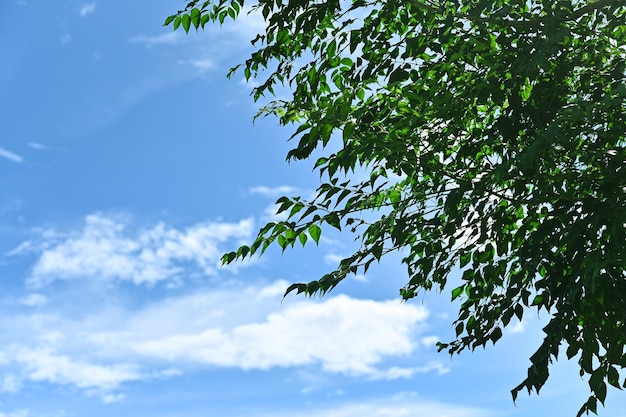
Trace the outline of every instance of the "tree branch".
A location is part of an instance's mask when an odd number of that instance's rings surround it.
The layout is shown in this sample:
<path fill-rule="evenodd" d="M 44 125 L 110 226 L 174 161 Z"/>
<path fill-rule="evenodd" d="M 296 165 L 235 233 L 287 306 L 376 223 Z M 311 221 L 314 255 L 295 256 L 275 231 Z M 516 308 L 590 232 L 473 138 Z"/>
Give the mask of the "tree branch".
<path fill-rule="evenodd" d="M 544 22 L 544 17 L 539 17 L 528 20 L 498 20 L 487 17 L 475 19 L 464 15 L 454 14 L 455 17 L 473 21 L 501 24 L 501 25 L 513 27 L 527 28 L 540 27 Z M 622 0 L 599 0 L 588 4 L 572 12 L 565 20 L 568 21 L 573 21 L 588 13 L 612 4 L 618 3 Z M 436 12 L 440 10 L 437 7 L 419 0 L 409 0 L 412 6 L 431 12 Z"/>
<path fill-rule="evenodd" d="M 584 15 L 592 11 L 618 2 L 620 0 L 598 0 L 597 2 L 591 3 L 576 10 L 571 14 L 568 20 L 575 20 Z"/>

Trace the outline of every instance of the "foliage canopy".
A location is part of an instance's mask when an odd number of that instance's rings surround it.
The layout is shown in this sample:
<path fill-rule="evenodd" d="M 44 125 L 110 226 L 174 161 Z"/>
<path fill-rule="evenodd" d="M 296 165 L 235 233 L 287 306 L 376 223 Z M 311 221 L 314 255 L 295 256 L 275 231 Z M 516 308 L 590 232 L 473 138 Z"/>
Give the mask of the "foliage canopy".
<path fill-rule="evenodd" d="M 577 357 L 581 376 L 587 376 L 591 395 L 577 414 L 596 412 L 597 402 L 604 403 L 608 385 L 623 389 L 620 372 L 626 364 L 626 229 L 626 1 L 620 0 L 258 0 L 250 7 L 263 15 L 266 29 L 252 41 L 256 51 L 241 66 L 246 78 L 262 77 L 262 83 L 252 91 L 255 99 L 274 92 L 276 85 L 288 86 L 293 94 L 291 100 L 271 102 L 261 113 L 277 115 L 283 125 L 295 124 L 295 147 L 286 155 L 288 160 L 306 159 L 333 140 L 341 143 L 337 152 L 327 152 L 313 163 L 322 180 L 314 199 L 282 197 L 277 202 L 289 219 L 265 225 L 254 242 L 224 256 L 226 264 L 262 252 L 274 242 L 283 248 L 318 240 L 323 228 L 349 229 L 361 243 L 359 250 L 339 263 L 335 270 L 314 281 L 290 286 L 286 293 L 325 294 L 349 274 L 367 270 L 371 263 L 392 252 L 403 253 L 409 280 L 399 293 L 407 300 L 424 290 L 443 290 L 453 268 L 462 270 L 462 285 L 451 290 L 452 298 L 462 302 L 455 324 L 456 339 L 438 346 L 452 354 L 496 342 L 514 315 L 521 320 L 529 308 L 550 312 L 544 340 L 532 356 L 527 376 L 512 392 L 514 400 L 522 389 L 539 391 L 549 376 L 549 367 L 563 346 L 568 359 Z M 165 24 L 187 31 L 238 16 L 244 6 L 243 0 L 186 1 L 186 8 L 167 18 Z M 370 175 L 364 182 L 350 173 L 365 168 Z"/>

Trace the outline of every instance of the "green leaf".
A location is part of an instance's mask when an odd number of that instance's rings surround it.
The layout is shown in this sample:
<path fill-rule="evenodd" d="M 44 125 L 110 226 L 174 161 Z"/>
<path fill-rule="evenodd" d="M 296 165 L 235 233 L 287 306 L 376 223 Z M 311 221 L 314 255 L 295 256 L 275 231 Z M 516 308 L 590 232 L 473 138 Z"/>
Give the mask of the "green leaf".
<path fill-rule="evenodd" d="M 314 166 L 314 168 L 318 168 L 318 167 L 323 165 L 327 163 L 329 158 L 321 157 L 316 162 Z"/>
<path fill-rule="evenodd" d="M 319 240 L 321 235 L 321 231 L 320 227 L 314 224 L 311 224 L 308 228 L 308 232 L 310 237 L 314 240 L 316 244 L 319 244 Z"/>
<path fill-rule="evenodd" d="M 307 288 L 307 284 L 291 284 L 286 290 L 284 294 L 283 298 L 287 296 L 287 295 L 295 290 L 296 290 L 298 295 L 299 294 L 305 292 Z"/>
<path fill-rule="evenodd" d="M 502 336 L 502 330 L 498 327 L 497 327 L 491 332 L 490 339 L 494 345 Z"/>
<path fill-rule="evenodd" d="M 236 258 L 244 258 L 250 253 L 250 249 L 248 246 L 244 245 L 238 249 L 236 254 Z"/>
<path fill-rule="evenodd" d="M 188 33 L 191 25 L 191 18 L 189 14 L 184 14 L 181 16 L 182 26 L 186 33 Z"/>
<path fill-rule="evenodd" d="M 379 242 L 373 245 L 370 250 L 373 256 L 379 261 L 381 260 L 383 249 L 383 244 Z"/>
<path fill-rule="evenodd" d="M 462 268 L 466 266 L 471 261 L 472 253 L 473 252 L 463 252 L 460 256 L 460 268 Z"/>
<path fill-rule="evenodd" d="M 224 254 L 221 259 L 221 263 L 224 265 L 229 264 L 236 260 L 237 256 L 237 253 L 235 252 L 231 252 Z"/>
<path fill-rule="evenodd" d="M 531 304 L 531 306 L 541 305 L 543 302 L 544 298 L 542 295 L 539 295 L 535 296 Z"/>
<path fill-rule="evenodd" d="M 466 286 L 462 285 L 452 290 L 452 298 L 450 299 L 454 300 L 461 296 L 463 294 L 465 287 Z"/>
<path fill-rule="evenodd" d="M 200 25 L 201 14 L 199 9 L 197 8 L 193 8 L 190 12 L 189 14 L 191 22 L 194 25 L 195 29 L 198 29 Z"/>
<path fill-rule="evenodd" d="M 455 332 L 457 337 L 461 335 L 463 332 L 464 328 L 464 324 L 463 322 L 459 322 L 455 327 Z"/>
<path fill-rule="evenodd" d="M 607 382 L 614 387 L 617 388 L 621 390 L 623 388 L 622 387 L 619 382 L 619 374 L 617 370 L 614 366 L 609 366 L 607 373 Z"/>
<path fill-rule="evenodd" d="M 343 131 L 343 138 L 344 142 L 345 142 L 352 138 L 352 136 L 355 130 L 355 124 L 351 122 L 349 122 L 344 126 Z M 316 162 L 316 167 L 318 166 Z"/>
<path fill-rule="evenodd" d="M 177 30 L 181 23 L 181 20 L 182 22 L 181 16 L 176 16 L 173 22 L 173 30 Z"/>
<path fill-rule="evenodd" d="M 330 225 L 339 230 L 341 230 L 340 218 L 339 217 L 337 213 L 331 213 L 324 217 L 325 221 Z"/>
<path fill-rule="evenodd" d="M 163 25 L 163 26 L 167 26 L 172 22 L 174 21 L 177 16 L 176 15 L 172 15 L 168 17 L 167 17 Z"/>

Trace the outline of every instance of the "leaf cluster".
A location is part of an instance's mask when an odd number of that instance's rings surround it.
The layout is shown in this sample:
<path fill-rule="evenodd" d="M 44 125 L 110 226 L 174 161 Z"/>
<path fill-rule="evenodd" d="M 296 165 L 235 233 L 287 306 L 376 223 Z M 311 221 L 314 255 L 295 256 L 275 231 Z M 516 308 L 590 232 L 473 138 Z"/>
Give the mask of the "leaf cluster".
<path fill-rule="evenodd" d="M 327 152 L 313 164 L 322 181 L 313 200 L 283 197 L 276 202 L 289 219 L 264 226 L 253 243 L 223 256 L 225 264 L 261 253 L 275 242 L 284 250 L 297 244 L 318 243 L 323 228 L 350 229 L 362 246 L 322 278 L 290 286 L 287 291 L 310 295 L 328 292 L 350 274 L 363 272 L 390 252 L 402 251 L 409 281 L 399 292 L 406 301 L 427 290 L 444 290 L 451 271 L 461 269 L 463 284 L 451 290 L 452 299 L 461 303 L 455 324 L 456 339 L 438 346 L 452 354 L 497 342 L 513 318 L 522 319 L 529 309 L 544 310 L 550 314 L 543 341 L 531 358 L 527 376 L 512 392 L 514 400 L 522 389 L 538 392 L 548 379 L 550 365 L 564 348 L 567 359 L 577 358 L 581 377 L 587 376 L 591 394 L 578 413 L 596 412 L 597 402 L 604 403 L 608 384 L 621 390 L 620 372 L 626 365 L 626 315 L 623 307 L 626 303 L 626 3 L 622 0 L 408 0 L 257 0 L 251 9 L 262 14 L 268 26 L 253 42 L 257 49 L 242 66 L 245 78 L 260 77 L 263 70 L 272 69 L 253 93 L 255 99 L 272 92 L 275 85 L 287 85 L 293 93 L 291 100 L 274 102 L 263 111 L 277 116 L 283 125 L 295 125 L 294 148 L 287 154 L 287 160 L 304 160 L 333 141 L 340 143 L 339 152 Z M 194 1 L 164 22 L 186 31 L 237 16 L 243 6 L 243 0 Z M 370 174 L 366 180 L 354 173 L 365 170 Z"/>

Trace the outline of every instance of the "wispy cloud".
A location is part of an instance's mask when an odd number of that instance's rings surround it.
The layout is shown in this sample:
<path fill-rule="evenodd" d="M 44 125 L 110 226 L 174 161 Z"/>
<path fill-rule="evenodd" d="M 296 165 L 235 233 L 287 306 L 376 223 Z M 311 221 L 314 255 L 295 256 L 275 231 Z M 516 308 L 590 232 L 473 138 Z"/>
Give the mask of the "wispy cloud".
<path fill-rule="evenodd" d="M 224 250 L 220 247 L 221 243 L 231 240 L 237 241 L 251 236 L 253 224 L 249 218 L 236 223 L 207 222 L 194 225 L 183 230 L 179 230 L 160 223 L 148 228 L 134 228 L 130 221 L 101 214 L 94 214 L 86 217 L 83 230 L 68 232 L 44 231 L 39 238 L 23 243 L 9 254 L 16 255 L 27 252 L 36 252 L 38 256 L 28 283 L 34 287 L 40 287 L 56 280 L 89 278 L 100 280 L 117 280 L 128 281 L 138 284 L 153 284 L 159 281 L 177 279 L 187 266 L 192 270 L 193 265 L 199 267 L 202 274 L 211 275 L 219 268 L 219 260 Z"/>
<path fill-rule="evenodd" d="M 48 148 L 46 146 L 36 142 L 30 142 L 27 144 L 30 148 L 34 149 L 39 150 L 47 150 Z"/>
<path fill-rule="evenodd" d="M 91 14 L 95 11 L 96 7 L 96 3 L 95 2 L 91 2 L 83 5 L 80 10 L 79 13 L 81 17 L 84 17 Z"/>
<path fill-rule="evenodd" d="M 72 36 L 68 33 L 63 33 L 60 38 L 60 42 L 63 44 L 67 44 L 68 43 L 72 40 Z"/>
<path fill-rule="evenodd" d="M 169 32 L 158 35 L 152 36 L 143 35 L 138 35 L 128 40 L 134 43 L 140 43 L 150 47 L 156 45 L 174 45 L 180 43 L 184 39 L 181 30 L 176 32 Z"/>
<path fill-rule="evenodd" d="M 23 161 L 23 157 L 13 152 L 12 152 L 0 147 L 0 157 L 16 162 L 21 162 Z"/>

